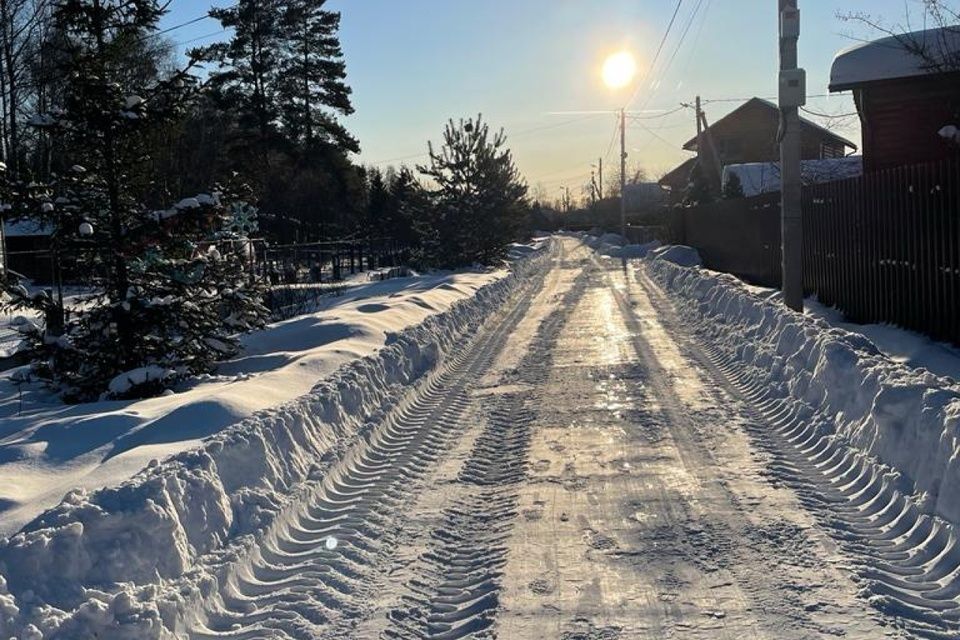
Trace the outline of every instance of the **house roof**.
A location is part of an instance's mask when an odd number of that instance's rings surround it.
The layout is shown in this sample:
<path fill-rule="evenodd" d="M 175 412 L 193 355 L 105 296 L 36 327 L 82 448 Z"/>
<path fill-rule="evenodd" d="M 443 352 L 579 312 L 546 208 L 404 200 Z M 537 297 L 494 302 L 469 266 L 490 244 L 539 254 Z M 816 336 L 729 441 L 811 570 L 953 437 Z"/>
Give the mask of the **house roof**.
<path fill-rule="evenodd" d="M 686 160 L 680 165 L 661 177 L 658 183 L 664 186 L 671 186 L 675 185 L 682 179 L 684 185 L 688 184 L 690 174 L 697 161 L 697 157 L 693 157 Z"/>
<path fill-rule="evenodd" d="M 869 83 L 916 77 L 925 75 L 960 71 L 960 26 L 954 26 L 894 35 L 847 48 L 836 55 L 831 70 L 830 91 L 841 91 Z"/>
<path fill-rule="evenodd" d="M 759 107 L 771 110 L 779 115 L 779 107 L 770 101 L 755 96 L 719 120 L 710 125 L 709 129 L 714 131 L 723 126 L 724 122 L 740 116 L 745 111 Z M 806 118 L 802 117 L 800 119 L 803 126 L 815 130 L 822 135 L 855 150 L 859 147 L 855 143 Z M 697 151 L 697 137 L 695 136 L 683 145 L 684 150 Z"/>

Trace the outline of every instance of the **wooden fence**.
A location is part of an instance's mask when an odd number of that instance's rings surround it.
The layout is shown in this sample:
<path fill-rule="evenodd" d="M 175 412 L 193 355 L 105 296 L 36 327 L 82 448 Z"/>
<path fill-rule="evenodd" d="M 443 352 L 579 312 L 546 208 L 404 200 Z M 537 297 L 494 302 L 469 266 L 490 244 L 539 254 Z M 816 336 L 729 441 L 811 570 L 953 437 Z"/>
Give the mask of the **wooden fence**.
<path fill-rule="evenodd" d="M 933 164 L 901 167 L 852 179 L 808 187 L 804 191 L 804 283 L 806 291 L 816 294 L 822 302 L 839 307 L 850 320 L 857 322 L 888 322 L 919 331 L 936 338 L 960 343 L 960 160 L 949 160 Z"/>
<path fill-rule="evenodd" d="M 755 284 L 774 287 L 779 286 L 781 279 L 780 214 L 780 194 L 766 194 L 758 197 L 721 201 L 696 207 L 675 209 L 676 235 L 683 243 L 697 248 L 708 268 L 733 274 Z"/>
<path fill-rule="evenodd" d="M 803 226 L 804 289 L 822 302 L 840 309 L 850 321 L 862 323 L 890 323 L 924 333 L 934 338 L 960 344 L 960 158 L 931 164 L 901 167 L 856 178 L 805 187 L 803 191 Z M 732 273 L 759 285 L 780 286 L 780 197 L 778 193 L 679 210 L 675 222 L 684 242 L 699 250 L 708 268 Z"/>

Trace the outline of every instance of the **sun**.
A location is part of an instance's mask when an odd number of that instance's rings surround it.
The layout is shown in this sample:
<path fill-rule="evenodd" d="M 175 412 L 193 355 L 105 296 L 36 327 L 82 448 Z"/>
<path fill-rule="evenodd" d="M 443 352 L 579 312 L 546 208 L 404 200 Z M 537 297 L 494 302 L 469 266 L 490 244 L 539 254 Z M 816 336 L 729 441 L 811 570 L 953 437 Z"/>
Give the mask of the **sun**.
<path fill-rule="evenodd" d="M 605 84 L 612 89 L 620 89 L 630 84 L 636 74 L 637 66 L 634 56 L 625 50 L 611 55 L 607 58 L 603 65 L 602 74 Z"/>

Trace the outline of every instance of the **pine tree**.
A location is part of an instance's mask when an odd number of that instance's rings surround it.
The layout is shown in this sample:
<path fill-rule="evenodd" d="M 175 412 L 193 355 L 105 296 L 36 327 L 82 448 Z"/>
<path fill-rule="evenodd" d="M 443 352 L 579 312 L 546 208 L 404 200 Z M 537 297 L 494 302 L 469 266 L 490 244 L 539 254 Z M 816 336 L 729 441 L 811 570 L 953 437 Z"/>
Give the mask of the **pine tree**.
<path fill-rule="evenodd" d="M 95 285 L 96 289 L 80 310 L 70 315 L 61 331 L 47 322 L 46 333 L 33 335 L 37 373 L 59 387 L 67 399 L 82 401 L 104 396 L 125 397 L 151 394 L 188 375 L 208 371 L 216 360 L 236 352 L 235 332 L 259 324 L 265 312 L 258 300 L 258 288 L 243 269 L 248 241 L 223 223 L 231 221 L 230 195 L 214 190 L 182 201 L 158 212 L 142 199 L 151 180 L 147 167 L 152 133 L 178 117 L 197 86 L 188 68 L 159 79 L 129 73 L 129 53 L 154 34 L 163 11 L 156 0 L 64 0 L 55 6 L 54 17 L 69 51 L 62 74 L 68 85 L 62 112 L 37 116 L 33 124 L 50 131 L 69 170 L 55 173 L 47 184 L 22 187 L 8 180 L 17 211 L 51 224 L 53 249 L 73 277 Z M 47 309 L 50 301 L 27 297 L 19 287 L 7 286 L 15 305 Z"/>
<path fill-rule="evenodd" d="M 354 113 L 350 98 L 351 90 L 345 83 L 346 70 L 338 35 L 340 20 L 340 13 L 323 10 L 325 0 L 287 0 L 281 22 L 284 39 L 283 59 L 280 65 L 280 82 L 278 94 L 283 104 L 282 119 L 285 131 L 304 148 L 310 149 L 321 143 L 332 145 L 342 150 L 356 153 L 360 150 L 358 143 L 335 118 L 336 114 L 347 115 Z"/>
<path fill-rule="evenodd" d="M 211 16 L 219 20 L 222 26 L 235 32 L 229 42 L 215 44 L 198 51 L 195 55 L 217 62 L 220 67 L 211 74 L 210 83 L 222 106 L 236 113 L 239 128 L 258 138 L 252 142 L 262 148 L 308 150 L 321 143 L 349 152 L 360 151 L 357 142 L 336 119 L 336 114 L 347 115 L 353 112 L 349 87 L 345 84 L 346 72 L 338 36 L 340 13 L 322 10 L 326 0 L 240 0 L 234 7 L 211 10 Z"/>
<path fill-rule="evenodd" d="M 279 94 L 281 53 L 283 40 L 282 20 L 284 3 L 280 0 L 240 0 L 235 6 L 211 9 L 210 15 L 219 21 L 224 29 L 233 29 L 233 36 L 228 42 L 218 43 L 192 53 L 196 57 L 217 62 L 220 68 L 210 74 L 210 87 L 221 106 L 236 115 L 238 125 L 252 140 L 245 141 L 256 150 L 273 143 L 279 134 L 280 101 Z"/>
<path fill-rule="evenodd" d="M 444 130 L 444 141 L 439 151 L 430 146 L 430 164 L 418 169 L 438 185 L 430 192 L 427 212 L 417 222 L 426 261 L 436 266 L 455 267 L 478 263 L 489 263 L 504 255 L 508 242 L 513 240 L 526 212 L 526 188 L 514 163 L 503 132 L 491 135 L 488 126 L 479 115 L 476 120 L 471 119 L 457 123 L 450 121 Z"/>

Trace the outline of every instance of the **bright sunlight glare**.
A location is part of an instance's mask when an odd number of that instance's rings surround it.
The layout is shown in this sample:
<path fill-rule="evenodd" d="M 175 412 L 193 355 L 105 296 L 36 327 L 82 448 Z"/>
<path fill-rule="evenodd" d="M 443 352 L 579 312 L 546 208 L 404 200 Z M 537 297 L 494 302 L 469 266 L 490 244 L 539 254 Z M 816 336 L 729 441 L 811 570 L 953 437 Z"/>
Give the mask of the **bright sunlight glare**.
<path fill-rule="evenodd" d="M 610 55 L 604 63 L 602 73 L 605 84 L 612 89 L 619 89 L 625 87 L 633 80 L 637 67 L 635 59 L 631 53 L 624 51 Z"/>

